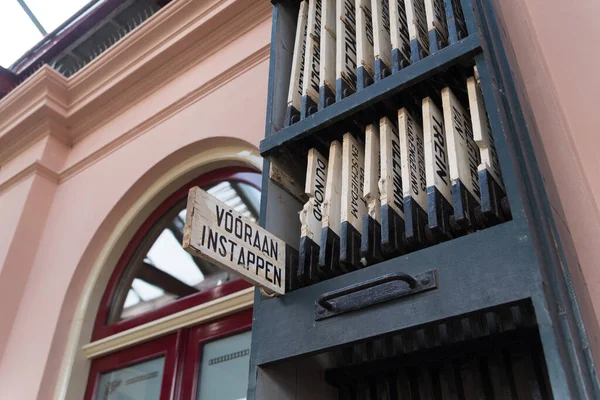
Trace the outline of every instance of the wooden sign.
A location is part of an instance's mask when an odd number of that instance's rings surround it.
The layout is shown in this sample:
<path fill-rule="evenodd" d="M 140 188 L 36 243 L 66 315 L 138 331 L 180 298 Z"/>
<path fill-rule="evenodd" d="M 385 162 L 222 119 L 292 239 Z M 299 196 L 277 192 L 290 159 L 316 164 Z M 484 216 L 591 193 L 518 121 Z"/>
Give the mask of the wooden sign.
<path fill-rule="evenodd" d="M 479 170 L 486 169 L 492 176 L 501 189 L 505 192 L 499 160 L 485 107 L 481 90 L 474 77 L 470 77 L 467 81 L 469 104 L 471 118 L 473 129 L 473 137 L 475 142 L 479 147 L 480 151 L 481 163 L 478 168 Z"/>
<path fill-rule="evenodd" d="M 357 38 L 357 89 L 360 90 L 368 86 L 373 81 L 374 73 L 374 50 L 372 13 L 370 0 L 356 0 L 357 22 L 356 20 Z"/>
<path fill-rule="evenodd" d="M 198 187 L 194 187 L 189 191 L 183 242 L 183 248 L 193 255 L 207 260 L 220 267 L 238 274 L 243 278 L 254 285 L 263 287 L 269 291 L 284 295 L 286 286 L 286 253 L 288 249 L 285 242 L 270 233 Z"/>
<path fill-rule="evenodd" d="M 381 80 L 384 76 L 384 72 L 386 69 L 388 74 L 391 73 L 392 63 L 392 49 L 390 31 L 390 21 L 389 0 L 371 0 L 372 13 L 373 19 L 374 48 L 375 66 L 375 76 L 374 74 L 375 81 Z"/>
<path fill-rule="evenodd" d="M 381 159 L 380 199 L 382 205 L 390 208 L 402 218 L 404 218 L 403 191 L 401 150 L 400 139 L 397 131 L 393 124 L 387 117 L 383 117 L 380 121 Z"/>
<path fill-rule="evenodd" d="M 424 0 L 406 0 L 406 12 L 408 23 L 409 36 L 411 44 L 411 62 L 417 61 L 423 58 L 429 54 L 429 40 L 427 26 L 427 19 Z"/>
<path fill-rule="evenodd" d="M 365 170 L 363 192 L 363 196 L 367 205 L 367 214 L 377 221 L 381 222 L 380 205 L 380 196 L 378 184 L 380 176 L 380 149 L 379 126 L 371 124 L 367 126 L 365 135 L 366 139 L 365 144 Z"/>
<path fill-rule="evenodd" d="M 423 124 L 425 148 L 425 154 L 426 176 L 427 187 L 433 187 L 452 205 L 450 173 L 446 137 L 444 129 L 444 121 L 442 113 L 429 97 L 423 100 L 422 110 L 423 114 Z"/>
<path fill-rule="evenodd" d="M 357 79 L 356 75 L 357 67 L 357 49 L 356 26 L 356 12 L 354 0 L 336 0 L 336 14 L 338 18 L 336 28 L 336 102 L 355 92 L 357 85 Z"/>
<path fill-rule="evenodd" d="M 346 133 L 343 137 L 341 194 L 341 226 L 340 249 L 340 262 L 342 265 L 342 269 L 346 272 L 360 267 L 360 252 L 362 225 L 362 216 L 366 214 L 367 208 L 366 203 L 362 195 L 363 191 L 364 173 L 364 147 L 350 133 Z"/>
<path fill-rule="evenodd" d="M 453 93 L 449 88 L 443 88 L 442 93 L 443 112 L 445 121 L 450 177 L 454 185 L 457 180 L 464 185 L 477 202 L 480 202 L 481 195 L 480 191 L 478 173 L 477 169 L 480 162 L 479 152 L 477 146 L 473 140 L 472 126 L 469 115 Z"/>
<path fill-rule="evenodd" d="M 402 108 L 398 113 L 398 118 L 400 142 L 400 154 L 402 161 L 402 180 L 404 184 L 403 196 L 415 201 L 420 208 L 426 211 L 427 207 L 426 189 L 427 187 L 425 161 L 425 148 L 422 128 L 416 121 L 408 110 Z"/>
<path fill-rule="evenodd" d="M 459 40 L 463 39 L 468 36 L 468 32 L 464 15 L 461 4 L 461 0 L 451 0 L 450 4 L 446 3 L 450 7 L 446 7 L 446 20 L 448 24 L 449 37 L 451 42 L 455 42 Z"/>
<path fill-rule="evenodd" d="M 405 226 L 404 221 L 403 185 L 402 178 L 400 143 L 398 133 L 393 123 L 386 117 L 380 118 L 381 170 L 381 175 L 379 183 L 382 218 L 381 227 L 381 246 L 383 254 L 387 257 L 393 257 L 405 253 L 405 248 L 403 238 Z"/>
<path fill-rule="evenodd" d="M 405 230 L 406 246 L 410 249 L 416 249 L 424 247 L 427 243 L 424 227 L 428 224 L 427 190 L 424 141 L 422 128 L 407 109 L 403 108 L 398 111 L 398 128 L 400 139 L 400 153 L 402 161 L 402 174 L 405 215 Z"/>
<path fill-rule="evenodd" d="M 305 204 L 300 214 L 301 230 L 301 236 L 299 258 L 299 264 L 297 274 L 298 279 L 301 284 L 306 284 L 318 281 L 317 267 L 319 252 L 319 246 L 321 242 L 322 224 L 323 217 L 322 208 L 325 197 L 325 188 L 327 172 L 327 159 L 320 154 L 316 149 L 310 149 L 308 153 L 306 183 L 305 188 L 305 192 L 309 199 Z"/>
<path fill-rule="evenodd" d="M 390 0 L 390 34 L 392 50 L 392 70 L 395 72 L 409 65 L 411 58 L 410 38 L 409 31 L 405 0 Z"/>
<path fill-rule="evenodd" d="M 380 148 L 379 125 L 371 124 L 366 127 L 365 136 L 365 170 L 363 190 L 363 197 L 366 203 L 367 211 L 363 217 L 361 239 L 361 264 L 368 265 L 383 260 L 380 249 L 381 239 L 381 207 L 379 187 L 380 171 Z"/>
<path fill-rule="evenodd" d="M 430 43 L 430 53 L 448 45 L 448 29 L 444 4 L 444 0 L 425 0 L 425 6 L 427 21 L 427 29 L 429 33 Z"/>
<path fill-rule="evenodd" d="M 320 80 L 319 76 L 320 66 L 320 47 L 321 15 L 322 11 L 321 4 L 321 0 L 310 0 L 308 10 L 308 23 L 306 53 L 306 65 L 305 70 L 306 77 L 303 81 L 303 89 L 302 108 L 301 113 L 303 118 L 308 116 L 311 107 L 315 107 L 315 112 L 319 101 L 319 90 Z"/>
<path fill-rule="evenodd" d="M 339 256 L 340 250 L 339 246 L 341 231 L 341 192 L 342 170 L 342 144 L 338 141 L 332 141 L 330 145 L 325 193 L 325 197 L 322 209 L 322 229 L 319 259 L 319 270 L 320 276 L 327 277 L 331 277 L 336 275 L 340 272 L 339 267 Z"/>
<path fill-rule="evenodd" d="M 295 115 L 299 116 L 301 107 L 301 101 L 303 90 L 303 85 L 305 58 L 308 13 L 308 2 L 304 0 L 300 4 L 293 55 L 287 105 L 286 122 L 289 125 Z"/>
<path fill-rule="evenodd" d="M 322 0 L 323 14 L 321 24 L 321 31 L 320 35 L 321 41 L 320 47 L 321 55 L 319 78 L 320 76 L 319 109 L 323 109 L 330 104 L 326 104 L 327 98 L 332 97 L 332 103 L 335 99 L 336 87 L 335 89 L 336 75 L 336 27 L 335 0 Z"/>

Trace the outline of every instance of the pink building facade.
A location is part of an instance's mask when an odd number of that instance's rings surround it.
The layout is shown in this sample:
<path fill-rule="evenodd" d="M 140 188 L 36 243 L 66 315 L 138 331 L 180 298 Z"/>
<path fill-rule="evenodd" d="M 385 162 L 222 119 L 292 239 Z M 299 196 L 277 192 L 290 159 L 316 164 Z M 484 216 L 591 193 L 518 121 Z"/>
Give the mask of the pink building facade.
<path fill-rule="evenodd" d="M 245 289 L 219 309 L 197 309 L 193 315 L 184 313 L 181 320 L 164 320 L 94 341 L 91 335 L 102 297 L 117 261 L 137 230 L 159 204 L 180 187 L 204 173 L 224 167 L 242 167 L 260 171 L 263 163 L 257 148 L 264 133 L 271 26 L 271 3 L 266 0 L 174 0 L 74 75 L 67 78 L 49 66 L 42 67 L 0 100 L 0 352 L 0 399 L 81 399 L 84 395 L 92 360 L 181 327 L 252 307 L 252 289 Z M 600 32 L 594 17 L 600 15 L 600 3 L 590 0 L 575 2 L 531 0 L 495 1 L 494 6 L 522 103 L 532 106 L 527 122 L 539 135 L 532 138 L 554 212 L 553 216 L 584 320 L 594 361 L 600 363 L 600 271 L 595 260 L 600 259 L 600 186 L 596 128 L 600 123 L 597 95 L 600 79 L 596 73 L 595 39 Z"/>

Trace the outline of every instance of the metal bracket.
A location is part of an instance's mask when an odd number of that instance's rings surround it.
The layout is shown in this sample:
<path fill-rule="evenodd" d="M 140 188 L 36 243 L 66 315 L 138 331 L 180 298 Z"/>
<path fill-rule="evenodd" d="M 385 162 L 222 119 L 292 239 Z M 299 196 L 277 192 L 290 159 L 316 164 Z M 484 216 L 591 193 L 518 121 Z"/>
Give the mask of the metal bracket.
<path fill-rule="evenodd" d="M 413 276 L 403 273 L 398 273 L 388 274 L 340 289 L 326 293 L 317 298 L 315 302 L 315 320 L 318 321 L 348 312 L 362 309 L 373 305 L 411 295 L 437 288 L 437 278 L 435 270 L 430 270 Z"/>

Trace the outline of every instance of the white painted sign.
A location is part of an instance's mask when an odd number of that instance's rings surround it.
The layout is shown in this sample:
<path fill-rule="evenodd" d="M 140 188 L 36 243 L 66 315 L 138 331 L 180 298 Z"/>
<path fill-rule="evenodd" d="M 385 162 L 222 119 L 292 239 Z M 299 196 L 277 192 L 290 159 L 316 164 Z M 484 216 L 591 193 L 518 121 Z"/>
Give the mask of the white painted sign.
<path fill-rule="evenodd" d="M 362 195 L 363 191 L 364 173 L 364 148 L 350 133 L 346 133 L 343 137 L 342 168 L 342 173 L 341 218 L 342 223 L 346 221 L 350 223 L 358 232 L 362 232 L 362 217 L 367 211 L 366 203 Z"/>
<path fill-rule="evenodd" d="M 218 266 L 238 274 L 251 283 L 279 294 L 285 294 L 286 270 L 286 243 L 259 226 L 225 204 L 198 187 L 194 187 L 189 191 L 183 242 L 183 248 L 193 255 L 205 259 Z"/>
<path fill-rule="evenodd" d="M 426 175 L 427 187 L 436 187 L 447 201 L 452 204 L 450 175 L 446 136 L 444 128 L 444 120 L 441 112 L 431 99 L 428 97 L 423 100 L 422 106 L 423 120 L 423 128 L 425 147 L 425 153 Z"/>
<path fill-rule="evenodd" d="M 409 35 L 410 41 L 417 41 L 426 55 L 429 54 L 429 40 L 427 26 L 427 20 L 424 0 L 406 0 L 406 12 L 408 23 Z"/>
<path fill-rule="evenodd" d="M 306 77 L 303 82 L 303 96 L 309 96 L 314 102 L 318 104 L 319 90 L 320 78 L 319 80 L 320 60 L 320 43 L 321 21 L 321 15 L 322 11 L 321 4 L 321 0 L 310 0 L 308 10 L 308 24 L 306 54 L 306 62 L 305 73 Z"/>
<path fill-rule="evenodd" d="M 288 107 L 292 106 L 298 111 L 300 110 L 303 87 L 303 83 L 305 59 L 306 42 L 308 11 L 308 4 L 306 0 L 301 2 L 298 17 L 292 64 L 288 97 Z"/>
<path fill-rule="evenodd" d="M 425 5 L 427 21 L 427 27 L 428 31 L 436 31 L 439 37 L 444 42 L 444 46 L 448 44 L 448 28 L 446 18 L 445 10 L 443 0 L 425 0 Z"/>
<path fill-rule="evenodd" d="M 357 57 L 356 20 L 356 12 L 354 0 L 336 0 L 336 15 L 338 16 L 336 28 L 336 79 L 342 79 L 352 90 L 356 90 L 357 79 L 356 75 L 357 65 L 356 63 Z"/>
<path fill-rule="evenodd" d="M 363 196 L 367 204 L 367 214 L 372 218 L 381 224 L 381 211 L 380 194 L 378 184 L 380 177 L 380 147 L 379 126 L 371 124 L 367 126 L 365 134 L 366 138 L 365 143 L 365 171 L 363 192 Z"/>
<path fill-rule="evenodd" d="M 400 139 L 396 129 L 390 120 L 386 117 L 381 117 L 380 122 L 381 163 L 381 176 L 379 184 L 380 188 L 380 199 L 382 205 L 387 205 L 393 209 L 400 217 L 404 218 L 403 188 L 401 164 L 401 152 Z"/>
<path fill-rule="evenodd" d="M 375 60 L 381 60 L 390 71 L 391 73 L 392 63 L 391 49 L 392 51 L 390 32 L 390 21 L 389 0 L 371 0 L 372 14 L 373 12 L 374 54 Z"/>
<path fill-rule="evenodd" d="M 336 63 L 335 59 L 336 53 L 336 29 L 335 6 L 335 0 L 322 0 L 323 14 L 321 24 L 321 31 L 320 35 L 321 39 L 320 49 L 321 53 L 320 74 L 320 87 L 328 87 L 331 92 L 335 95 L 336 91 L 335 85 L 336 77 Z"/>
<path fill-rule="evenodd" d="M 374 75 L 374 56 L 373 47 L 374 43 L 373 38 L 373 30 L 372 13 L 370 0 L 356 0 L 357 19 L 356 23 L 357 35 L 357 66 L 363 66 L 372 78 Z"/>
<path fill-rule="evenodd" d="M 342 169 L 342 144 L 338 141 L 333 141 L 330 145 L 325 195 L 325 199 L 323 205 L 323 215 L 322 228 L 330 228 L 336 235 L 340 236 L 341 222 L 341 191 Z"/>
<path fill-rule="evenodd" d="M 305 204 L 300 214 L 301 230 L 301 236 L 309 238 L 318 245 L 320 245 L 323 215 L 322 214 L 322 208 L 325 197 L 325 193 L 327 173 L 327 159 L 320 154 L 316 149 L 310 149 L 308 153 L 307 172 L 306 179 L 305 192 L 309 199 Z"/>
<path fill-rule="evenodd" d="M 446 130 L 447 146 L 449 159 L 450 175 L 452 182 L 459 180 L 475 198 L 479 203 L 481 195 L 477 168 L 480 163 L 480 158 L 478 148 L 473 139 L 472 127 L 469 115 L 449 87 L 442 90 L 442 98 L 444 121 Z"/>
<path fill-rule="evenodd" d="M 470 77 L 467 81 L 467 86 L 468 92 L 470 113 L 473 126 L 473 134 L 474 140 L 480 149 L 481 163 L 478 168 L 479 170 L 486 169 L 493 177 L 498 185 L 505 191 L 501 171 L 500 165 L 496 149 L 494 140 L 485 107 L 481 90 L 474 77 Z"/>
<path fill-rule="evenodd" d="M 427 198 L 426 191 L 427 187 L 425 161 L 425 152 L 423 132 L 421 127 L 407 109 L 403 108 L 398 111 L 398 128 L 400 139 L 400 146 L 402 165 L 402 180 L 404 183 L 404 189 L 403 193 L 404 197 L 412 197 L 423 210 L 427 210 Z"/>
<path fill-rule="evenodd" d="M 392 49 L 398 49 L 401 54 L 407 63 L 410 63 L 411 57 L 410 39 L 405 0 L 389 0 L 390 22 L 390 32 Z"/>

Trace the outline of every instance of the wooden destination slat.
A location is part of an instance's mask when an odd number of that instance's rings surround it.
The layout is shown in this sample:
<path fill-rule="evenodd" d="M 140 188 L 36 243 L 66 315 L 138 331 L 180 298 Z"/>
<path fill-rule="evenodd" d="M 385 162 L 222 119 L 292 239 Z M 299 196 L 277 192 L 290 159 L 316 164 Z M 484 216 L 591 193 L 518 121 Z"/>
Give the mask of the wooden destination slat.
<path fill-rule="evenodd" d="M 415 249 L 421 248 L 427 245 L 425 229 L 428 223 L 427 214 L 427 183 L 425 161 L 425 147 L 422 128 L 412 115 L 405 107 L 398 111 L 398 128 L 400 143 L 400 153 L 402 164 L 403 197 L 405 214 L 405 239 L 408 247 Z"/>
<path fill-rule="evenodd" d="M 362 195 L 363 191 L 364 173 L 364 146 L 350 133 L 346 133 L 343 137 L 341 196 L 341 225 L 340 248 L 340 265 L 343 271 L 348 272 L 361 267 L 360 258 L 360 252 L 362 225 L 362 217 L 367 211 L 366 203 Z"/>
<path fill-rule="evenodd" d="M 448 27 L 446 19 L 446 14 L 444 6 L 444 0 L 425 0 L 425 5 L 427 21 L 427 25 L 430 47 L 430 53 L 433 53 L 448 45 Z"/>
<path fill-rule="evenodd" d="M 450 218 L 453 214 L 449 165 L 446 134 L 444 127 L 444 121 L 442 113 L 429 96 L 423 100 L 422 106 L 423 120 L 423 130 L 425 146 L 425 157 L 428 207 L 428 225 L 436 241 L 443 241 L 453 238 L 450 226 Z"/>
<path fill-rule="evenodd" d="M 427 19 L 424 0 L 405 0 L 406 12 L 408 23 L 409 36 L 411 49 L 411 64 L 426 57 L 429 53 L 429 39 L 427 27 Z"/>
<path fill-rule="evenodd" d="M 410 64 L 411 56 L 411 50 L 409 29 L 406 8 L 406 0 L 389 0 L 390 4 L 389 8 L 390 14 L 390 34 L 392 50 L 392 73 L 396 72 Z"/>
<path fill-rule="evenodd" d="M 475 142 L 479 147 L 481 162 L 478 167 L 479 183 L 481 191 L 481 208 L 482 224 L 486 226 L 494 225 L 505 221 L 511 219 L 510 211 L 506 196 L 506 191 L 503 180 L 498 156 L 493 136 L 484 104 L 481 89 L 476 81 L 475 77 L 470 77 L 467 81 L 467 86 L 469 102 L 470 114 L 473 126 L 473 137 Z"/>
<path fill-rule="evenodd" d="M 357 49 L 357 90 L 361 90 L 373 83 L 374 75 L 374 50 L 373 25 L 371 5 L 371 0 L 356 0 L 356 27 Z"/>
<path fill-rule="evenodd" d="M 308 153 L 307 172 L 306 177 L 305 194 L 309 197 L 300 213 L 301 229 L 301 236 L 299 254 L 299 263 L 297 273 L 297 278 L 300 285 L 307 285 L 318 281 L 318 262 L 321 239 L 323 214 L 322 216 L 322 208 L 325 197 L 325 192 L 327 172 L 327 159 L 315 149 L 310 149 Z"/>
<path fill-rule="evenodd" d="M 308 2 L 304 0 L 300 4 L 296 33 L 292 63 L 285 121 L 286 126 L 290 125 L 300 119 L 301 100 L 303 91 L 303 86 L 306 46 L 306 39 L 308 23 Z"/>
<path fill-rule="evenodd" d="M 303 80 L 303 86 L 301 110 L 301 118 L 305 118 L 318 110 L 320 83 L 319 73 L 320 69 L 320 43 L 321 23 L 322 5 L 321 0 L 310 0 L 308 10 L 308 25 L 306 42 L 305 77 Z"/>
<path fill-rule="evenodd" d="M 318 272 L 320 279 L 324 279 L 332 277 L 341 273 L 339 265 L 341 223 L 341 196 L 342 166 L 342 144 L 338 141 L 332 141 L 330 145 L 327 175 L 325 193 L 325 198 L 322 210 L 322 228 L 318 268 Z"/>
<path fill-rule="evenodd" d="M 381 243 L 381 208 L 379 184 L 381 167 L 380 166 L 380 148 L 379 125 L 371 124 L 367 126 L 365 133 L 365 170 L 364 179 L 363 196 L 367 206 L 367 213 L 363 215 L 361 241 L 361 263 L 364 265 L 369 265 L 383 260 L 380 247 Z"/>
<path fill-rule="evenodd" d="M 357 78 L 356 74 L 357 66 L 357 46 L 356 23 L 356 10 L 354 0 L 336 0 L 336 13 L 337 17 L 336 32 L 336 101 L 343 99 L 356 91 L 357 85 Z"/>
<path fill-rule="evenodd" d="M 391 74 L 392 68 L 392 53 L 390 19 L 389 0 L 371 0 L 371 4 L 373 21 L 373 35 L 375 64 L 374 65 L 374 78 L 376 82 Z"/>
<path fill-rule="evenodd" d="M 380 122 L 381 168 L 380 190 L 382 213 L 382 223 L 381 244 L 383 255 L 389 258 L 406 253 L 404 242 L 404 234 L 405 224 L 404 217 L 403 186 L 401 166 L 401 160 L 400 141 L 397 130 L 392 122 L 386 117 L 381 117 Z"/>
<path fill-rule="evenodd" d="M 320 38 L 321 38 L 320 48 L 321 54 L 321 59 L 319 76 L 320 80 L 319 99 L 319 111 L 335 102 L 336 84 L 336 7 L 335 0 L 322 0 L 322 14 Z"/>
<path fill-rule="evenodd" d="M 474 229 L 476 223 L 475 218 L 476 209 L 480 206 L 481 191 L 479 184 L 479 177 L 477 169 L 480 163 L 479 149 L 473 140 L 473 134 L 470 116 L 449 87 L 442 89 L 442 100 L 447 142 L 448 156 L 452 186 L 452 197 L 454 209 L 454 220 L 466 234 L 467 230 Z"/>

